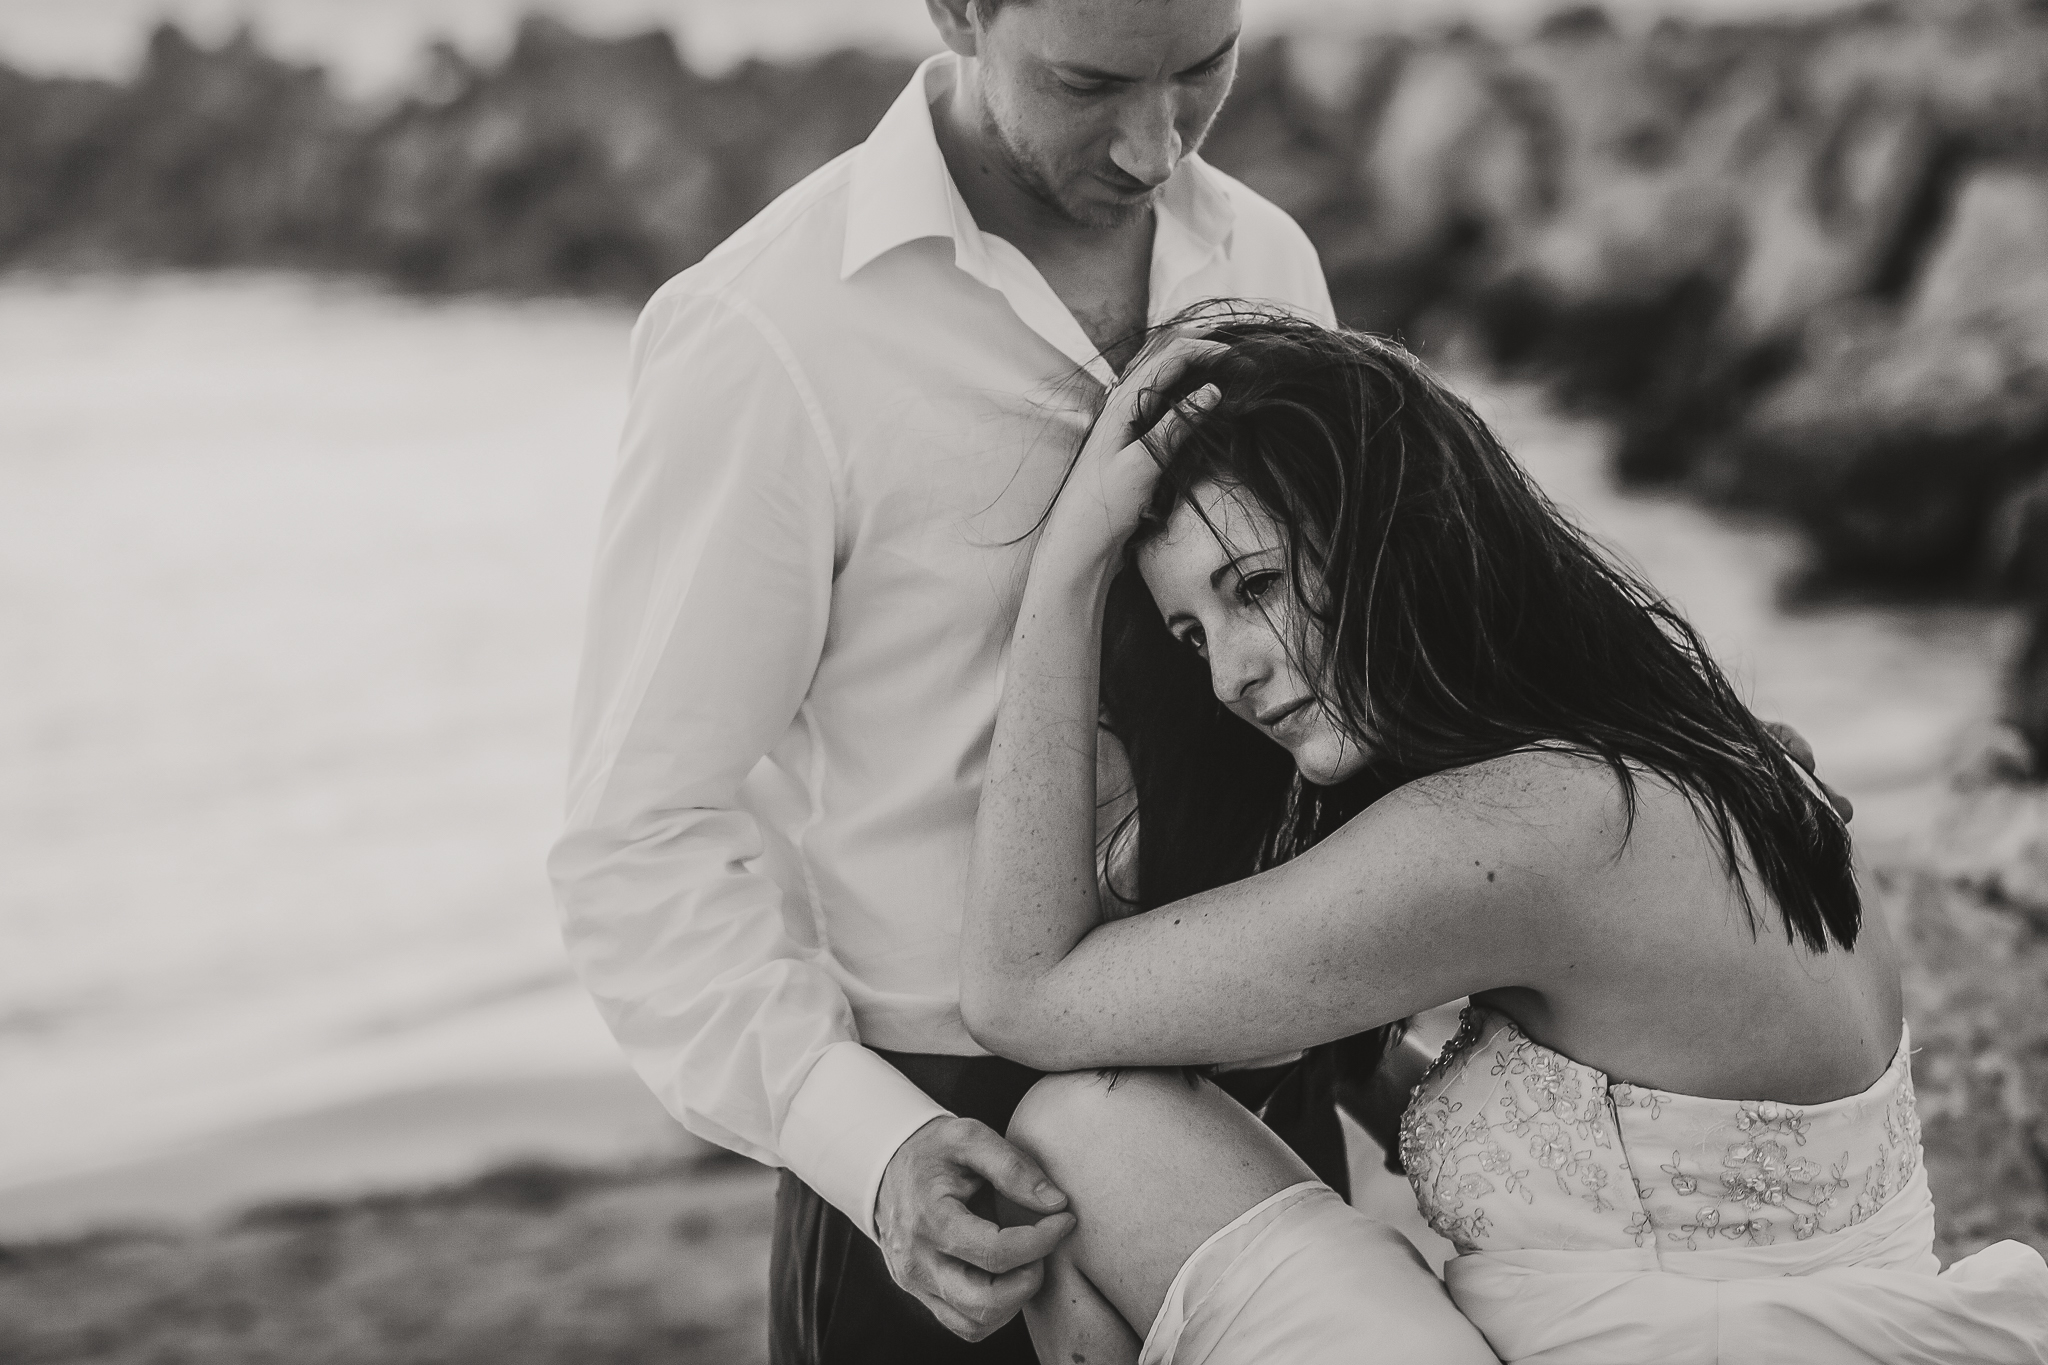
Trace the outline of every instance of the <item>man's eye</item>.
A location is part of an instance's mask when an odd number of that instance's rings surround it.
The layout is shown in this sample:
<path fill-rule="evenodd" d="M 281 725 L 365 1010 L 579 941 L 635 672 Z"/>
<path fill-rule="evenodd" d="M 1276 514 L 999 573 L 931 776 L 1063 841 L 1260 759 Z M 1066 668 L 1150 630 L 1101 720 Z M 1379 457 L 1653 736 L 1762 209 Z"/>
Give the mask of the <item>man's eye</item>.
<path fill-rule="evenodd" d="M 1078 97 L 1092 96 L 1100 93 L 1106 88 L 1098 84 L 1078 84 L 1061 79 L 1059 83 L 1068 94 Z"/>

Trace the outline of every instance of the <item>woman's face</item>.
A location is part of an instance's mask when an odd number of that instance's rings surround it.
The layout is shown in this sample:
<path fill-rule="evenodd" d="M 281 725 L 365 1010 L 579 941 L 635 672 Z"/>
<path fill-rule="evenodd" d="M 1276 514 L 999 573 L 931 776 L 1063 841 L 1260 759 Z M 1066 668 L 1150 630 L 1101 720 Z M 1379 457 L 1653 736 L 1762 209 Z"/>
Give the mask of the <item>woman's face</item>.
<path fill-rule="evenodd" d="M 1296 636 L 1294 595 L 1288 585 L 1284 530 L 1252 496 L 1211 482 L 1196 487 L 1192 497 L 1202 516 L 1185 504 L 1178 506 L 1163 533 L 1139 548 L 1138 567 L 1172 634 L 1206 660 L 1216 696 L 1226 708 L 1288 751 L 1304 779 L 1318 785 L 1335 785 L 1360 771 L 1369 756 L 1321 705 L 1285 643 Z"/>

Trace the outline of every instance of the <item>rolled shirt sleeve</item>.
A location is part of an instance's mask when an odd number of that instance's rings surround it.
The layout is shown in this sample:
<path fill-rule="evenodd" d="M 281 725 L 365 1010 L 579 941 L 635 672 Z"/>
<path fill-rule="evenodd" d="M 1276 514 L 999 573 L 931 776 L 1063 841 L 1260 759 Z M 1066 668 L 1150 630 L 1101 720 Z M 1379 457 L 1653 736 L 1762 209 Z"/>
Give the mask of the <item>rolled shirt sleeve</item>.
<path fill-rule="evenodd" d="M 573 725 L 568 820 L 549 862 L 571 961 L 633 1066 L 671 1113 L 692 1132 L 760 1161 L 786 1166 L 873 1236 L 873 1205 L 887 1162 L 905 1137 L 945 1111 L 859 1042 L 851 1007 L 838 981 L 785 924 L 782 888 L 761 870 L 763 831 L 739 801 L 742 781 L 797 720 L 824 646 L 836 551 L 836 456 L 825 420 L 782 340 L 741 301 L 671 288 L 652 301 L 633 332 L 630 401 L 619 462 L 602 526 Z"/>

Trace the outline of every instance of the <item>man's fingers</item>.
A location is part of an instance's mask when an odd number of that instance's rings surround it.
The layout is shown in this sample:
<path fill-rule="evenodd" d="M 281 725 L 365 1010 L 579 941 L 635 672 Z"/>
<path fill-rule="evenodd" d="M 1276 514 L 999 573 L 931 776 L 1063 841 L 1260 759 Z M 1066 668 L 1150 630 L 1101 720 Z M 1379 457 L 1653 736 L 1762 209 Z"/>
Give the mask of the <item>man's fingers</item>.
<path fill-rule="evenodd" d="M 1215 384 L 1205 384 L 1178 404 L 1156 423 L 1139 441 L 1153 458 L 1162 465 L 1192 430 L 1202 415 L 1213 408 L 1220 399 L 1220 391 Z"/>
<path fill-rule="evenodd" d="M 1803 736 L 1790 726 L 1779 722 L 1764 722 L 1767 732 L 1783 747 L 1796 763 L 1810 774 L 1815 772 L 1816 760 L 1813 749 Z"/>
<path fill-rule="evenodd" d="M 930 1241 L 940 1252 L 984 1271 L 1001 1274 L 1043 1259 L 1073 1230 L 1077 1222 L 1071 1213 L 1052 1214 L 1034 1223 L 1003 1227 L 982 1219 L 957 1204 L 952 1204 L 934 1228 Z"/>
<path fill-rule="evenodd" d="M 943 1327 L 961 1339 L 969 1341 L 980 1341 L 994 1330 L 985 1329 L 937 1298 L 922 1298 L 921 1300 Z"/>
<path fill-rule="evenodd" d="M 1072 1213 L 1064 1212 L 1045 1216 L 1031 1224 L 1021 1224 L 999 1229 L 992 1258 L 979 1267 L 998 1274 L 1042 1261 L 1077 1227 L 1077 1220 Z"/>
<path fill-rule="evenodd" d="M 1037 1164 L 987 1126 L 978 1124 L 963 1133 L 953 1153 L 955 1160 L 971 1169 L 988 1181 L 1000 1195 L 1032 1212 L 1053 1213 L 1066 1208 L 1066 1196 L 1055 1187 Z"/>
<path fill-rule="evenodd" d="M 1043 1281 L 1043 1265 L 1036 1262 L 999 1275 L 991 1275 L 959 1262 L 940 1257 L 931 1268 L 932 1294 L 958 1315 L 974 1325 L 981 1335 L 971 1336 L 948 1323 L 949 1330 L 975 1341 L 1001 1327 L 1037 1292 Z"/>
<path fill-rule="evenodd" d="M 1821 791 L 1845 825 L 1853 820 L 1854 807 L 1850 799 L 1831 786 L 1816 779 Z"/>
<path fill-rule="evenodd" d="M 1796 730 L 1783 722 L 1764 721 L 1764 728 L 1799 766 L 1814 777 L 1821 792 L 1845 824 L 1853 819 L 1854 810 L 1853 803 L 1839 791 L 1818 778 L 1816 756 L 1811 744 Z"/>

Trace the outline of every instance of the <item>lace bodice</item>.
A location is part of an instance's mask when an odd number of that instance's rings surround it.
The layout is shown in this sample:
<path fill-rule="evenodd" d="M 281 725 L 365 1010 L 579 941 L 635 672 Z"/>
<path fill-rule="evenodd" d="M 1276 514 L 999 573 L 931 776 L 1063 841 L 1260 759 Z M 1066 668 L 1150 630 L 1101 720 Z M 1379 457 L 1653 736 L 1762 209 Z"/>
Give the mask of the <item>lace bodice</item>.
<path fill-rule="evenodd" d="M 1883 1075 L 1863 1093 L 1810 1107 L 1686 1096 L 1625 1084 L 1532 1041 L 1506 1016 L 1468 1006 L 1459 1031 L 1418 1086 L 1401 1123 L 1401 1153 L 1425 1219 L 1461 1252 L 1646 1247 L 1670 1254 L 1743 1243 L 1757 1245 L 1839 1231 L 1870 1216 L 1911 1179 L 1921 1158 L 1906 1039 Z"/>

